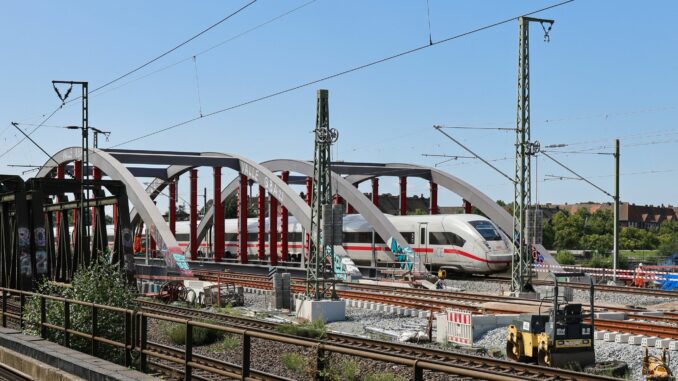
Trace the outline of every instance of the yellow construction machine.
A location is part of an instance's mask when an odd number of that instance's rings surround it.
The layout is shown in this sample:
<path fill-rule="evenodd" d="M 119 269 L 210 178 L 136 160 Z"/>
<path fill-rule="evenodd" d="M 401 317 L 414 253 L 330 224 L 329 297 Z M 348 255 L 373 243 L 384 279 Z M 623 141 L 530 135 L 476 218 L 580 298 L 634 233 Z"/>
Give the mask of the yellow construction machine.
<path fill-rule="evenodd" d="M 644 355 L 642 363 L 642 373 L 647 381 L 671 381 L 675 379 L 668 365 L 669 361 L 667 357 L 667 348 L 663 349 L 661 357 L 657 356 L 650 356 L 646 346 L 644 349 Z"/>
<path fill-rule="evenodd" d="M 522 362 L 535 362 L 541 365 L 557 367 L 574 366 L 582 369 L 589 365 L 595 364 L 593 312 L 594 290 L 593 282 L 590 278 L 590 312 L 584 314 L 582 304 L 568 302 L 558 294 L 558 277 L 574 278 L 586 276 L 582 273 L 553 273 L 554 281 L 551 312 L 542 315 L 540 306 L 539 314 L 521 314 L 508 328 L 508 334 L 506 348 L 507 357 L 512 360 Z M 587 317 L 591 320 L 590 324 L 583 322 Z"/>

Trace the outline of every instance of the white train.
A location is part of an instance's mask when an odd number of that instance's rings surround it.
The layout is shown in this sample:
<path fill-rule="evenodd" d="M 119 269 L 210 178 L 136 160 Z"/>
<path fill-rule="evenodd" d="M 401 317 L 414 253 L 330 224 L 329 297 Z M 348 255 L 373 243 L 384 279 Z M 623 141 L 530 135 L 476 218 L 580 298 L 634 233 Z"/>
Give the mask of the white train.
<path fill-rule="evenodd" d="M 463 273 L 482 274 L 501 272 L 510 267 L 512 254 L 508 237 L 489 220 L 483 216 L 470 214 L 456 214 L 452 215 L 425 215 L 397 216 L 387 215 L 387 217 L 408 242 L 415 253 L 419 255 L 422 262 L 432 271 L 441 268 Z M 381 238 L 374 232 L 371 225 L 360 215 L 345 215 L 344 220 L 344 249 L 357 265 L 369 265 L 373 262 L 382 263 L 391 261 L 386 254 L 387 246 Z M 305 252 L 302 226 L 291 216 L 288 225 L 288 245 L 291 260 L 299 261 Z M 238 248 L 237 233 L 237 219 L 225 220 L 225 257 L 234 258 Z M 248 223 L 248 256 L 253 259 L 257 257 L 258 249 L 258 218 L 249 218 Z M 181 248 L 189 245 L 189 221 L 178 221 L 176 236 Z M 208 242 L 202 242 L 200 252 L 210 252 Z M 265 237 L 265 253 L 268 258 L 268 233 Z M 269 231 L 267 218 L 265 232 Z M 278 253 L 281 247 L 278 241 Z"/>

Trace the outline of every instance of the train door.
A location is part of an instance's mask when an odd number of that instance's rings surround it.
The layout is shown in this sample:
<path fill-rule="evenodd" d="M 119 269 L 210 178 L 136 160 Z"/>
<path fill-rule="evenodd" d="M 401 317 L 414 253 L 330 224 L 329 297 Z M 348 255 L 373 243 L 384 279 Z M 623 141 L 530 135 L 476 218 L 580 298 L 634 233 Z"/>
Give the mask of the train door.
<path fill-rule="evenodd" d="M 428 267 L 428 255 L 426 254 L 428 251 L 428 223 L 418 223 L 417 238 L 414 251 L 419 259 L 419 261 Z"/>

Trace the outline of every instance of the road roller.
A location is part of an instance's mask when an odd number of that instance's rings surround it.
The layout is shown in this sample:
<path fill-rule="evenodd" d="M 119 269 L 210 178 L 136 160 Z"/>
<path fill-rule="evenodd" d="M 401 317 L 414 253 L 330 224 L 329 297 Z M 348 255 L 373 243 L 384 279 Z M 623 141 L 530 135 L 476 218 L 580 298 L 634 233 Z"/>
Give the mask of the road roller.
<path fill-rule="evenodd" d="M 582 369 L 589 365 L 595 364 L 594 335 L 594 318 L 593 313 L 594 289 L 593 282 L 589 276 L 590 286 L 590 310 L 586 314 L 581 303 L 570 303 L 563 297 L 559 295 L 558 279 L 563 277 L 572 278 L 582 278 L 587 276 L 583 273 L 553 273 L 554 281 L 553 294 L 551 300 L 547 298 L 542 299 L 538 314 L 521 314 L 508 328 L 506 351 L 507 357 L 513 361 L 524 362 L 535 362 L 539 364 L 552 367 Z M 550 311 L 542 313 L 542 304 L 552 302 Z M 583 321 L 590 318 L 590 324 Z"/>

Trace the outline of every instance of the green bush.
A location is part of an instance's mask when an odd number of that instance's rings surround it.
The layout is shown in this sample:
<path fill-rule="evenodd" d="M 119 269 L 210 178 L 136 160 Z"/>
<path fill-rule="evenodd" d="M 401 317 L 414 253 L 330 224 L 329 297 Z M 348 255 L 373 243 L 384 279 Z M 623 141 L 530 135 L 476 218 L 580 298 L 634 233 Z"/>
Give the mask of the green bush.
<path fill-rule="evenodd" d="M 221 331 L 193 326 L 193 338 L 192 343 L 196 346 L 208 345 L 217 342 L 223 337 L 223 333 Z M 162 323 L 162 332 L 176 345 L 185 345 L 186 341 L 186 325 L 173 323 Z"/>
<path fill-rule="evenodd" d="M 36 287 L 37 293 L 63 297 L 69 299 L 128 309 L 135 309 L 136 290 L 128 284 L 125 275 L 119 268 L 117 264 L 110 264 L 104 257 L 100 257 L 87 268 L 78 269 L 74 275 L 70 287 L 61 287 L 45 282 Z M 119 312 L 98 310 L 97 321 L 98 334 L 106 338 L 120 342 L 124 342 L 125 327 L 125 315 Z M 70 304 L 70 328 L 91 335 L 91 307 L 75 304 Z M 39 335 L 40 309 L 40 298 L 36 296 L 27 299 L 25 315 L 27 321 L 25 333 Z M 64 323 L 64 303 L 46 300 L 46 307 L 47 322 L 62 327 Z M 71 348 L 85 352 L 90 352 L 90 340 L 71 334 Z M 100 350 L 106 353 L 106 360 L 122 363 L 124 358 L 121 350 L 111 350 L 104 344 L 100 344 Z M 47 329 L 47 336 L 48 340 L 59 343 L 63 343 L 63 332 Z"/>
<path fill-rule="evenodd" d="M 327 330 L 324 322 L 320 320 L 317 320 L 312 322 L 300 324 L 285 323 L 278 326 L 276 330 L 280 333 L 291 335 L 311 338 L 322 339 L 326 337 Z"/>
<path fill-rule="evenodd" d="M 588 267 L 603 268 L 611 268 L 612 266 L 612 261 L 611 257 L 606 257 L 600 254 L 596 253 L 595 253 L 588 262 L 587 265 Z"/>
<path fill-rule="evenodd" d="M 300 373 L 306 372 L 308 370 L 309 366 L 307 359 L 301 355 L 296 353 L 292 353 L 286 352 L 288 353 L 283 353 L 281 357 L 281 361 L 284 367 L 295 372 Z"/>
<path fill-rule="evenodd" d="M 352 360 L 345 360 L 340 363 L 333 366 L 329 369 L 330 376 L 329 378 L 333 380 L 350 381 L 354 381 L 358 379 L 359 373 L 359 367 L 358 363 Z"/>
<path fill-rule="evenodd" d="M 555 258 L 558 263 L 562 265 L 572 265 L 576 263 L 575 257 L 574 257 L 570 251 L 566 250 L 558 250 Z"/>

